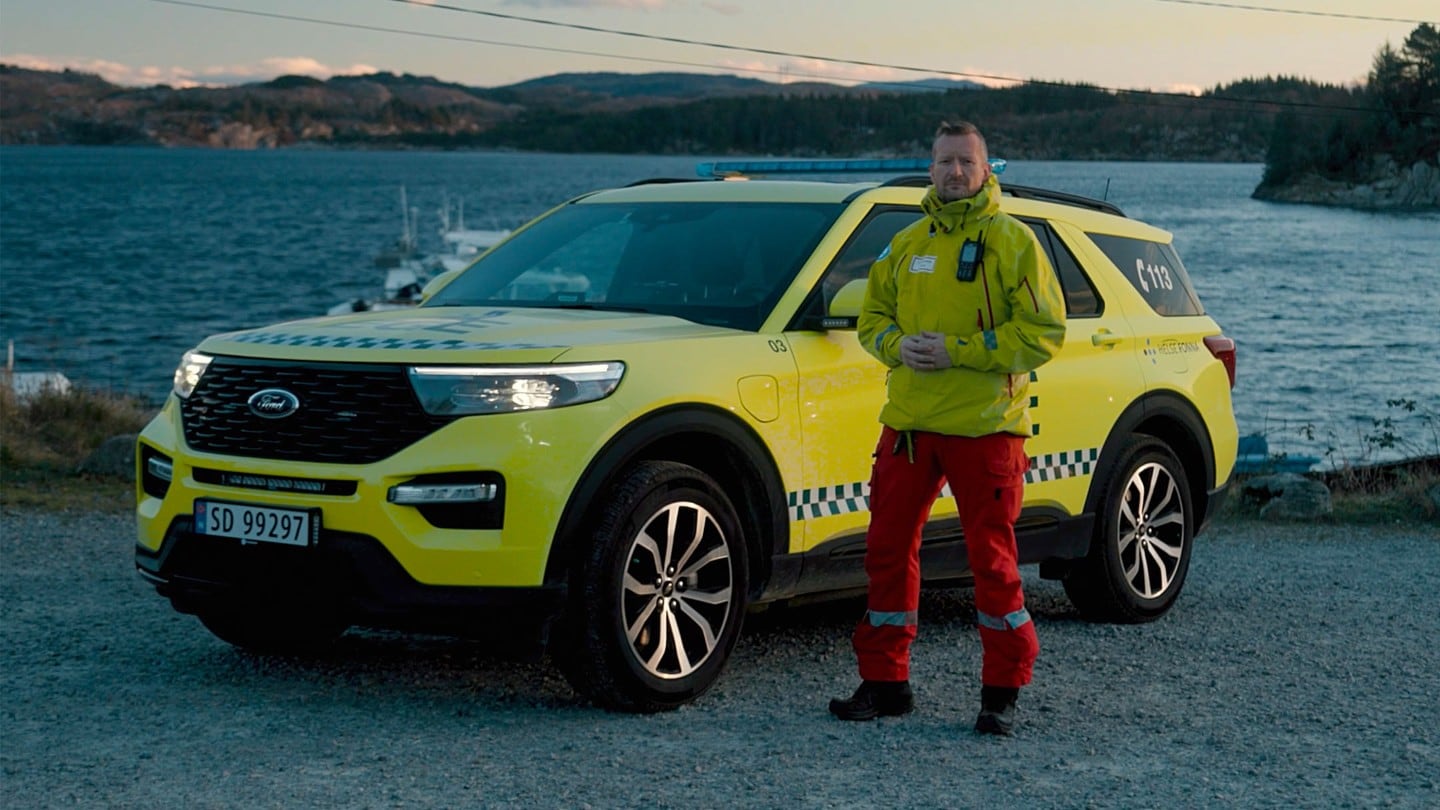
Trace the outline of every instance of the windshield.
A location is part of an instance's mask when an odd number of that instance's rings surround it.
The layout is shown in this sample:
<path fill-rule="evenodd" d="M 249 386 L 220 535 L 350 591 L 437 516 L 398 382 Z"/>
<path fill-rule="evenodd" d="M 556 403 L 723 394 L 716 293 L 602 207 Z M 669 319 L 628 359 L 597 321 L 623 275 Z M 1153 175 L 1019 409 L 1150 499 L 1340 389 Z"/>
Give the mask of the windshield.
<path fill-rule="evenodd" d="M 707 203 L 573 204 L 560 209 L 491 250 L 426 302 L 425 306 L 507 306 L 585 308 L 649 312 L 680 317 L 700 323 L 756 331 L 843 207 L 835 204 Z"/>

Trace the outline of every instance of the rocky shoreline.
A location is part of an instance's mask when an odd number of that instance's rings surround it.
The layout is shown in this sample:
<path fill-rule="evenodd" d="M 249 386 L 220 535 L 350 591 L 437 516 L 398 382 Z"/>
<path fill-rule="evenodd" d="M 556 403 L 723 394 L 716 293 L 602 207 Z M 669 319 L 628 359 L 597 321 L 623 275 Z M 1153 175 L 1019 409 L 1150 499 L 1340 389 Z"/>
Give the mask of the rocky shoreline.
<path fill-rule="evenodd" d="M 1372 182 L 1358 184 L 1327 179 L 1313 173 L 1307 173 L 1286 184 L 1275 186 L 1262 185 L 1251 195 L 1255 199 L 1270 201 L 1321 205 L 1379 211 L 1440 210 L 1440 165 L 1419 160 L 1410 166 L 1399 166 L 1389 157 L 1379 158 Z"/>

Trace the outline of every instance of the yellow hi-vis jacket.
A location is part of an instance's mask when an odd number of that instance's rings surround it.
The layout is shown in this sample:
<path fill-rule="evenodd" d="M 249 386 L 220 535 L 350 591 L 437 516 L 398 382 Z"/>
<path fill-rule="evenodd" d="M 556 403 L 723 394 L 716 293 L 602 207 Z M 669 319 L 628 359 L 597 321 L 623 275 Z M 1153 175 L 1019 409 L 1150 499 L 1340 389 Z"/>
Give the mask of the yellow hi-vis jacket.
<path fill-rule="evenodd" d="M 1028 402 L 1029 374 L 1057 353 L 1065 334 L 1064 298 L 1057 276 L 1029 227 L 999 210 L 1001 190 L 993 174 L 973 197 L 942 204 L 932 186 L 922 205 L 927 216 L 899 232 L 871 267 L 857 334 L 865 349 L 891 368 L 888 380 L 888 400 L 880 412 L 880 422 L 899 430 L 918 430 L 970 437 L 1002 432 L 1031 436 Z M 944 333 L 952 368 L 918 372 L 900 363 L 901 338 L 926 331 Z M 983 244 L 972 280 L 959 280 L 960 253 L 967 240 Z"/>

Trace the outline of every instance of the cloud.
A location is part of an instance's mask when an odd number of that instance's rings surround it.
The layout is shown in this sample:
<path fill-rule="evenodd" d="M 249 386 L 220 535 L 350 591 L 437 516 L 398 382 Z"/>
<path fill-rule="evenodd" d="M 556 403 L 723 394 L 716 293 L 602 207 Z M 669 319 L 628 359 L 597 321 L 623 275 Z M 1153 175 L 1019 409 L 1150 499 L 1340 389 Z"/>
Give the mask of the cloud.
<path fill-rule="evenodd" d="M 970 81 L 994 87 L 1006 86 L 1011 83 L 960 74 L 933 73 L 927 74 L 881 66 L 858 65 L 797 57 L 776 61 L 759 59 L 749 60 L 725 60 L 717 66 L 742 75 L 778 83 L 811 82 L 824 82 L 843 85 L 853 85 L 869 83 L 911 83 L 927 79 L 947 79 L 955 81 Z"/>
<path fill-rule="evenodd" d="M 34 70 L 57 71 L 68 69 L 95 74 L 114 84 L 125 86 L 149 86 L 164 84 L 179 88 L 202 86 L 221 86 L 268 81 L 282 75 L 303 75 L 323 79 L 338 75 L 364 75 L 379 72 L 379 68 L 362 63 L 341 67 L 331 66 L 310 57 L 269 57 L 252 64 L 214 65 L 196 70 L 173 66 L 133 66 L 107 60 L 54 58 L 27 54 L 17 54 L 0 57 L 0 62 Z"/>
<path fill-rule="evenodd" d="M 0 57 L 0 62 L 34 70 L 53 71 L 71 70 L 94 74 L 114 84 L 132 86 L 167 84 L 177 87 L 189 87 L 204 83 L 194 79 L 193 72 L 181 67 L 133 66 L 107 60 L 91 59 L 55 58 L 30 54 L 15 54 Z"/>
<path fill-rule="evenodd" d="M 1190 83 L 1174 83 L 1162 88 L 1163 92 L 1173 93 L 1185 95 L 1200 96 L 1206 89 Z"/>
<path fill-rule="evenodd" d="M 379 68 L 363 63 L 358 63 L 342 67 L 331 66 L 310 57 L 269 57 L 252 64 L 208 66 L 194 73 L 201 84 L 228 85 L 268 81 L 282 75 L 300 75 L 323 79 L 338 75 L 363 75 L 379 72 Z"/>

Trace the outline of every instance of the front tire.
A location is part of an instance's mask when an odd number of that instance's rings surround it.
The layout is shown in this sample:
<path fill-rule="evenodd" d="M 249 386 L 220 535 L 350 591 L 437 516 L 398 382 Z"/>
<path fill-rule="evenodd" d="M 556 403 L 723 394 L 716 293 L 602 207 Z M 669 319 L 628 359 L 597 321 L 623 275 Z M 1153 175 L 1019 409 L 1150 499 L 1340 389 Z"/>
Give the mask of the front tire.
<path fill-rule="evenodd" d="M 1101 492 L 1102 509 L 1088 556 L 1077 563 L 1063 582 L 1067 594 L 1082 616 L 1090 620 L 1135 623 L 1150 622 L 1164 615 L 1173 605 L 1183 587 L 1192 551 L 1195 523 L 1188 481 L 1182 463 L 1161 439 L 1137 434 L 1124 445 L 1115 464 L 1110 467 Z"/>
<path fill-rule="evenodd" d="M 747 550 L 733 505 L 713 480 L 699 469 L 672 462 L 641 462 L 625 472 L 611 491 L 572 580 L 572 598 L 557 654 L 562 672 L 577 691 L 605 709 L 646 713 L 672 709 L 696 699 L 715 683 L 738 639 L 747 597 Z"/>

